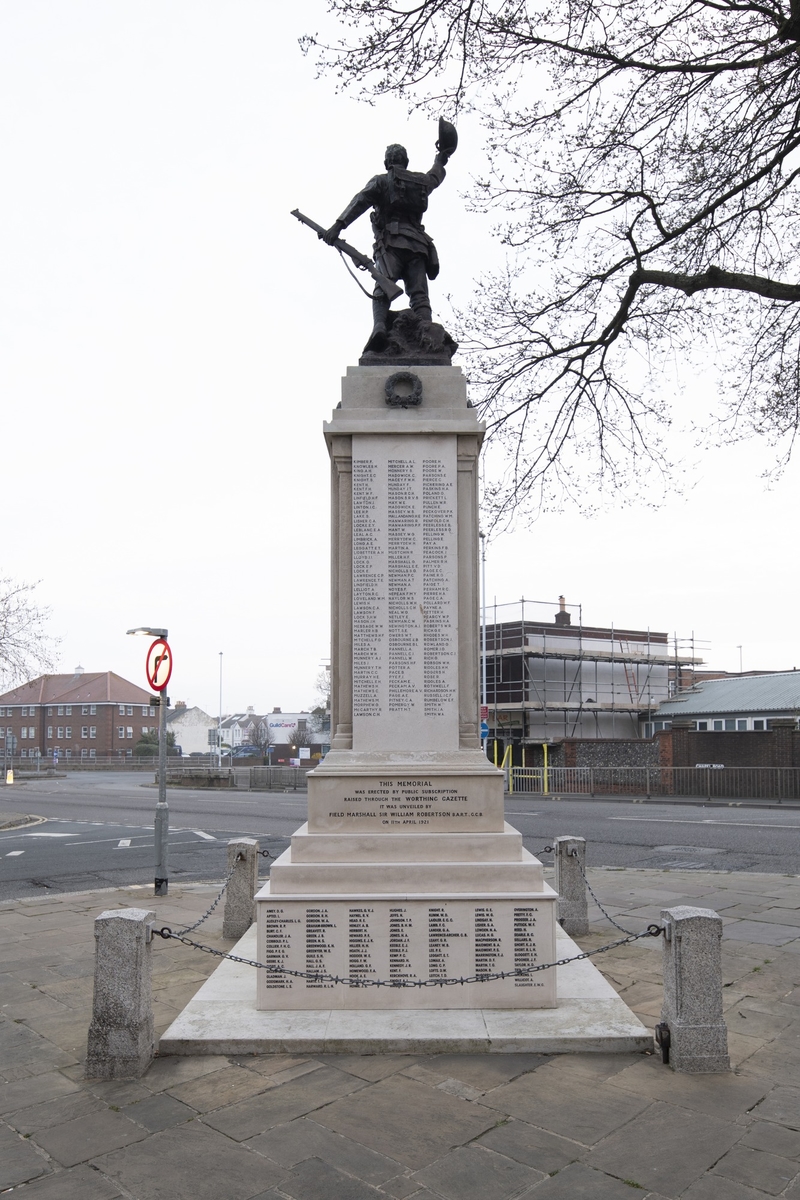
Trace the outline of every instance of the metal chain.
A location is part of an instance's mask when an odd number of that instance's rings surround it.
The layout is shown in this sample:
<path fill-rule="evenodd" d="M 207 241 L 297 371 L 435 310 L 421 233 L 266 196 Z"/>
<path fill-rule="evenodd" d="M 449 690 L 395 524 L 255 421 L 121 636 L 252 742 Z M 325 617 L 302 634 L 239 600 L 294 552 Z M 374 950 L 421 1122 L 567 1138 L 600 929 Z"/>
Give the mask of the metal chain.
<path fill-rule="evenodd" d="M 539 850 L 532 852 L 536 858 L 541 854 L 546 853 L 553 853 L 555 848 L 551 845 L 547 845 Z"/>
<path fill-rule="evenodd" d="M 633 932 L 620 924 L 608 913 L 599 900 L 590 883 L 581 863 L 576 850 L 570 852 L 572 856 L 576 858 L 577 864 L 588 890 L 601 912 L 612 925 L 623 933 L 630 934 Z"/>
<path fill-rule="evenodd" d="M 237 856 L 232 867 L 224 881 L 221 890 L 210 906 L 202 916 L 193 924 L 179 931 L 175 936 L 188 934 L 198 928 L 213 912 L 223 895 L 234 873 L 239 862 L 244 857 L 240 852 Z"/>
<path fill-rule="evenodd" d="M 473 976 L 438 980 L 373 980 L 353 979 L 326 974 L 298 971 L 266 964 L 234 955 L 193 941 L 180 932 L 175 933 L 167 926 L 152 931 L 166 940 L 172 939 L 216 957 L 267 971 L 271 975 L 281 974 L 316 982 L 328 982 L 356 988 L 373 987 L 408 988 L 439 987 L 486 982 L 514 977 L 527 977 L 534 973 L 580 961 L 643 938 L 661 936 L 664 928 L 651 923 L 647 929 L 593 950 L 545 964 L 539 964 L 528 968 L 502 972 L 477 974 Z"/>

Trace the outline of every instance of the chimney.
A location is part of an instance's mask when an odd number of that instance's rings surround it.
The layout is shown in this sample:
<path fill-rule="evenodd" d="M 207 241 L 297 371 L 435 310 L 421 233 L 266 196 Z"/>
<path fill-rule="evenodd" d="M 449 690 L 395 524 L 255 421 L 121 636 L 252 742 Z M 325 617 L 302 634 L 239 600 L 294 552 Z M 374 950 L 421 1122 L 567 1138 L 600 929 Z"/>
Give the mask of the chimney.
<path fill-rule="evenodd" d="M 175 710 L 182 709 L 186 709 L 187 705 L 185 700 L 180 700 L 175 703 Z"/>
<path fill-rule="evenodd" d="M 564 595 L 559 595 L 559 611 L 555 614 L 554 623 L 558 626 L 567 626 L 571 625 L 571 616 L 566 610 L 566 604 Z"/>
<path fill-rule="evenodd" d="M 280 714 L 281 712 L 281 708 L 279 707 L 274 707 L 273 710 L 272 710 L 274 714 Z"/>
<path fill-rule="evenodd" d="M 248 705 L 246 710 L 248 714 L 253 713 L 254 713 L 254 708 L 252 705 Z"/>

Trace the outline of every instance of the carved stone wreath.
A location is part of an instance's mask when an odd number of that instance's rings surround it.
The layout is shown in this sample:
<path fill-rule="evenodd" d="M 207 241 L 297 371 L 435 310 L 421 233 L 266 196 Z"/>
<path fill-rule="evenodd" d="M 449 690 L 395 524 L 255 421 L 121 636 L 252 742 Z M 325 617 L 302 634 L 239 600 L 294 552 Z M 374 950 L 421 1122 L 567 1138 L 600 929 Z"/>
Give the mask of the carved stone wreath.
<path fill-rule="evenodd" d="M 407 408 L 421 405 L 423 392 L 422 382 L 418 376 L 408 371 L 400 371 L 393 374 L 385 381 L 385 395 L 387 406 Z"/>

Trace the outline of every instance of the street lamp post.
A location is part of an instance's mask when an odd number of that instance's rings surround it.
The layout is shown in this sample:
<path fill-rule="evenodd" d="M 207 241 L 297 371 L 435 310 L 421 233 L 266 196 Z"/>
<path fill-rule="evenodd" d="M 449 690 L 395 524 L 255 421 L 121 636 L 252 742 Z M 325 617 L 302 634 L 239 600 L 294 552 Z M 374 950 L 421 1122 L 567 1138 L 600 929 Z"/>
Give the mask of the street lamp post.
<path fill-rule="evenodd" d="M 168 856 L 169 812 L 166 795 L 167 731 L 166 723 L 168 703 L 165 684 L 159 691 L 158 789 L 158 795 L 154 823 L 155 868 L 154 891 L 156 896 L 168 895 Z M 166 640 L 169 630 L 162 628 L 140 627 L 126 631 L 131 635 L 144 635 Z"/>

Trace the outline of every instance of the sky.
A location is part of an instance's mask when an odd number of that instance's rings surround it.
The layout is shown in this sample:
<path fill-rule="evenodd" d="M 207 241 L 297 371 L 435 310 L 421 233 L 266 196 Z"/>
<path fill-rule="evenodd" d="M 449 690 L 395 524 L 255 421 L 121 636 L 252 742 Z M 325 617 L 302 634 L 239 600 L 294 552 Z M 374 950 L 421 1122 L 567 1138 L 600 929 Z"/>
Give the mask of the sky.
<path fill-rule="evenodd" d="M 299 35 L 326 27 L 325 4 L 304 0 L 287 7 L 264 0 L 0 0 L 0 136 L 5 182 L 0 207 L 0 374 L 3 499 L 2 574 L 33 582 L 59 644 L 59 670 L 114 671 L 144 685 L 144 641 L 124 635 L 137 624 L 168 627 L 175 663 L 169 696 L 218 712 L 222 653 L 222 710 L 298 711 L 314 703 L 316 677 L 329 655 L 329 465 L 321 428 L 339 399 L 340 377 L 357 359 L 370 326 L 369 306 L 335 255 L 289 215 L 296 206 L 326 226 L 381 165 L 386 143 L 401 141 L 419 170 L 433 161 L 435 123 L 390 98 L 372 107 L 337 93 L 298 49 Z M 760 477 L 771 458 L 764 445 L 698 448 L 685 436 L 685 490 L 656 509 L 616 505 L 589 519 L 568 510 L 495 537 L 487 547 L 487 601 L 542 600 L 548 613 L 562 592 L 590 624 L 665 631 L 700 645 L 709 664 L 731 670 L 744 670 L 800 667 L 795 615 L 798 574 L 793 536 L 797 466 L 769 491 Z M 425 219 L 444 265 L 432 292 L 435 314 L 446 319 L 448 292 L 463 307 L 478 286 L 480 272 L 503 262 L 488 220 L 468 212 L 462 196 L 481 163 L 480 130 L 464 122 L 459 149 Z M 688 424 L 705 401 L 702 386 L 674 398 L 677 422 Z M 348 241 L 370 250 L 367 217 L 348 230 Z"/>

